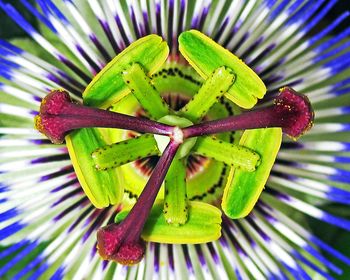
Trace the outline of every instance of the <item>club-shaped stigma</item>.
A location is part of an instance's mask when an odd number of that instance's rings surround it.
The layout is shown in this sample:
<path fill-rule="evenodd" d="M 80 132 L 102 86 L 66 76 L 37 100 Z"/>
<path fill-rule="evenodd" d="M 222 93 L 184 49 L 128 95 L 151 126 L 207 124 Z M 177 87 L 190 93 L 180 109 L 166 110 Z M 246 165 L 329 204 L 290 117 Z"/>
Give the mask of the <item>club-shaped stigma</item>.
<path fill-rule="evenodd" d="M 304 95 L 299 94 L 291 88 L 285 87 L 280 90 L 280 93 L 274 101 L 273 105 L 266 107 L 246 112 L 239 115 L 227 117 L 223 119 L 205 122 L 188 127 L 183 129 L 184 138 L 239 130 L 276 127 L 281 127 L 284 133 L 295 140 L 311 128 L 313 123 L 314 113 L 307 97 Z"/>
<path fill-rule="evenodd" d="M 141 237 L 142 231 L 163 181 L 174 157 L 180 145 L 176 140 L 172 140 L 164 151 L 153 171 L 153 172 L 139 198 L 127 217 L 119 224 L 110 224 L 98 230 L 97 235 L 97 245 L 98 251 L 102 258 L 108 260 L 112 260 L 125 265 L 131 265 L 139 262 L 142 260 L 145 250 L 145 244 Z"/>
<path fill-rule="evenodd" d="M 81 104 L 74 103 L 67 92 L 63 90 L 52 90 L 42 101 L 39 114 L 35 119 L 35 126 L 40 132 L 44 134 L 54 143 L 58 144 L 63 142 L 66 135 L 69 131 L 80 128 L 97 127 L 101 127 L 125 129 L 132 130 L 143 133 L 149 133 L 165 135 L 171 135 L 173 131 L 173 127 L 168 125 L 159 123 L 145 118 L 139 118 L 131 116 L 100 109 L 88 107 Z"/>

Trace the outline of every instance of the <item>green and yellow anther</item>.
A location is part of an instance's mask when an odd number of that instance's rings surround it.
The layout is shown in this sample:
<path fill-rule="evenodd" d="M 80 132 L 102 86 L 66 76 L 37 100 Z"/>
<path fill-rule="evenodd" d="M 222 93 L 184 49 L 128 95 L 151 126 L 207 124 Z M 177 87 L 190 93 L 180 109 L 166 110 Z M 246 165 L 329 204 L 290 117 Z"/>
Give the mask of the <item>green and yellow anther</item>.
<path fill-rule="evenodd" d="M 266 129 L 262 129 L 248 130 L 244 132 L 240 141 L 240 145 L 252 149 L 260 155 L 260 163 L 255 172 L 249 173 L 239 169 L 231 169 L 229 177 L 223 195 L 221 207 L 226 215 L 231 218 L 236 219 L 244 217 L 250 213 L 258 199 L 266 183 L 280 147 L 282 139 L 282 132 L 281 128 L 268 128 Z"/>
<path fill-rule="evenodd" d="M 241 107 L 247 109 L 251 108 L 256 104 L 257 100 L 263 98 L 266 92 L 266 88 L 264 84 L 257 74 L 240 59 L 205 35 L 197 30 L 191 30 L 182 33 L 179 37 L 179 48 L 181 53 L 196 71 L 205 79 L 206 79 L 217 69 L 223 66 L 229 67 L 236 75 L 234 84 L 225 95 L 225 96 Z"/>
<path fill-rule="evenodd" d="M 85 90 L 83 94 L 84 104 L 93 107 L 107 108 L 114 103 L 121 99 L 131 91 L 123 79 L 123 71 L 131 64 L 136 63 L 140 64 L 149 76 L 156 72 L 162 65 L 167 58 L 169 53 L 169 49 L 165 41 L 159 36 L 153 34 L 142 38 L 134 42 L 119 54 L 99 72 Z"/>
<path fill-rule="evenodd" d="M 216 240 L 221 236 L 221 211 L 216 207 L 206 203 L 191 201 L 188 205 L 188 221 L 183 225 L 178 227 L 168 224 L 163 214 L 163 204 L 162 202 L 154 204 L 141 235 L 144 240 L 147 241 L 172 244 L 195 244 L 204 243 Z M 115 216 L 115 222 L 119 223 L 127 217 L 129 210 L 124 210 Z"/>
<path fill-rule="evenodd" d="M 83 128 L 72 133 L 68 136 L 66 136 L 66 143 L 71 160 L 76 174 L 85 193 L 96 208 L 103 208 L 120 203 L 122 199 L 124 191 L 123 185 L 117 173 L 118 171 L 114 169 L 103 171 L 99 171 L 95 168 L 95 164 L 91 155 L 97 148 L 107 145 L 98 129 L 88 128 Z"/>

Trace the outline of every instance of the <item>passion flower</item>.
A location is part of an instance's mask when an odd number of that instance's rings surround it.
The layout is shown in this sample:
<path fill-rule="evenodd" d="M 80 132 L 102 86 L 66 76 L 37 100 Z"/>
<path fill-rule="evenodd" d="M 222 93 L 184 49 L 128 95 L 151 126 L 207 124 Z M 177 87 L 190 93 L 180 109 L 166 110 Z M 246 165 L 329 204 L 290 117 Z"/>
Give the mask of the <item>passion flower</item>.
<path fill-rule="evenodd" d="M 1 152 L 0 171 L 0 278 L 55 278 L 60 279 L 145 278 L 244 278 L 249 279 L 278 278 L 331 278 L 333 272 L 342 273 L 333 258 L 341 259 L 348 268 L 349 258 L 335 250 L 333 246 L 346 250 L 346 235 L 336 232 L 336 241 L 329 245 L 317 237 L 335 230 L 322 222 L 349 229 L 346 213 L 340 206 L 348 204 L 348 110 L 346 106 L 349 92 L 346 72 L 342 73 L 348 66 L 348 30 L 339 28 L 347 13 L 337 16 L 333 8 L 335 1 L 281 1 L 205 1 L 48 1 L 20 1 L 28 10 L 23 17 L 9 1 L 0 1 L 0 6 L 29 34 L 29 38 L 8 42 L 0 40 L 1 69 L 0 74 L 0 148 Z M 256 129 L 187 138 L 196 140 L 193 146 L 183 151 L 184 156 L 175 156 L 141 233 L 141 238 L 147 242 L 144 260 L 130 267 L 102 260 L 96 249 L 96 231 L 108 224 L 118 226 L 127 218 L 170 138 L 155 139 L 152 134 L 118 129 L 82 128 L 68 133 L 66 144 L 53 146 L 49 140 L 33 130 L 33 116 L 37 115 L 40 102 L 50 90 L 60 88 L 68 91 L 75 103 L 158 121 L 165 115 L 176 116 L 197 124 L 247 113 L 231 103 L 254 111 L 270 105 L 267 101 L 286 85 L 308 96 L 315 111 L 315 124 L 312 130 L 295 142 L 282 135 L 280 128 Z M 226 87 L 230 79 L 211 85 L 210 81 L 223 65 L 235 78 L 231 89 L 208 96 L 211 88 Z M 151 33 L 161 35 L 146 38 L 135 47 L 132 56 L 120 57 L 108 68 L 104 66 L 134 41 Z M 156 99 L 158 112 L 148 110 L 150 102 L 141 96 L 159 92 L 169 106 Z M 210 106 L 199 94 L 200 89 L 204 96 L 220 100 L 203 114 L 201 110 L 187 112 L 185 108 Z M 242 79 L 238 72 L 251 73 L 252 68 L 259 78 Z M 317 24 L 328 14 L 334 15 L 334 20 Z M 248 64 L 246 68 L 235 68 L 240 58 Z M 241 83 L 247 80 L 256 90 L 250 90 Z M 81 95 L 89 84 L 91 97 Z M 179 46 L 192 67 L 188 66 L 179 52 Z M 35 16 L 33 27 L 27 20 L 31 13 Z M 251 212 L 246 218 L 233 219 L 237 213 L 242 215 Z M 275 144 L 266 149 L 265 144 L 270 138 Z M 183 33 L 178 44 L 177 37 L 188 29 L 200 30 Z M 191 106 L 185 105 L 193 96 L 197 96 Z M 220 202 L 225 213 L 221 222 Z M 117 76 L 118 84 L 108 83 Z M 168 244 L 170 239 L 182 245 Z M 254 187 L 242 190 L 241 185 Z M 143 72 L 147 78 L 141 83 Z M 204 64 L 197 61 L 202 56 Z"/>

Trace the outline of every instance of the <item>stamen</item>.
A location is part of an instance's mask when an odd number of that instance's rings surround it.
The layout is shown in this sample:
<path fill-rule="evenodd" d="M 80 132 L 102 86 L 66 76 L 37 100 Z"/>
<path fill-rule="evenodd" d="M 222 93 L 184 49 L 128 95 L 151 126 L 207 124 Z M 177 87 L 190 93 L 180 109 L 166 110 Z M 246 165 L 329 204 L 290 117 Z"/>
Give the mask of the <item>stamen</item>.
<path fill-rule="evenodd" d="M 140 237 L 144 226 L 153 204 L 168 170 L 173 159 L 180 145 L 180 144 L 174 141 L 171 141 L 160 158 L 154 170 L 138 200 L 127 217 L 119 224 L 110 224 L 98 230 L 97 235 L 98 251 L 102 258 L 108 260 L 113 260 L 125 265 L 131 265 L 140 262 L 145 252 L 145 243 Z"/>
<path fill-rule="evenodd" d="M 163 124 L 143 118 L 138 118 L 122 114 L 95 108 L 91 108 L 80 104 L 73 103 L 66 91 L 62 90 L 54 90 L 47 95 L 42 101 L 40 109 L 40 113 L 35 120 L 35 126 L 40 132 L 44 134 L 54 143 L 62 143 L 66 134 L 70 131 L 74 129 L 92 127 L 103 127 L 125 129 L 132 130 L 144 133 L 148 133 L 164 135 L 172 135 L 173 131 L 173 126 Z"/>
<path fill-rule="evenodd" d="M 185 138 L 194 137 L 204 135 L 240 130 L 273 127 L 281 127 L 284 133 L 295 140 L 311 128 L 313 123 L 314 113 L 307 97 L 299 94 L 289 87 L 285 87 L 280 90 L 279 96 L 274 100 L 274 104 L 268 107 L 250 111 L 237 116 L 231 116 L 224 119 L 205 122 L 182 129 Z"/>

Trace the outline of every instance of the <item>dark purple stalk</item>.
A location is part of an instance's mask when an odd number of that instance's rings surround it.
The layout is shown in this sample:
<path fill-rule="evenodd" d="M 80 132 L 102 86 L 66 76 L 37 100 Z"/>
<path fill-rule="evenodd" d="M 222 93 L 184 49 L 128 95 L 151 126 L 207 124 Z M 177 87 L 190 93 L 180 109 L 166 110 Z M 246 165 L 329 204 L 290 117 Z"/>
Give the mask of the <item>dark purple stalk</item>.
<path fill-rule="evenodd" d="M 282 125 L 279 120 L 280 119 L 275 119 L 271 112 L 271 108 L 266 108 L 258 110 L 250 111 L 237 116 L 231 116 L 224 119 L 209 121 L 188 127 L 183 129 L 184 137 L 187 138 L 213 134 L 233 131 L 240 130 L 261 128 L 272 127 L 279 127 Z"/>
<path fill-rule="evenodd" d="M 102 258 L 109 260 L 113 260 L 123 264 L 133 264 L 139 262 L 143 257 L 145 250 L 145 245 L 140 237 L 145 223 L 168 170 L 173 159 L 181 143 L 176 142 L 172 140 L 164 151 L 152 173 L 152 174 L 136 203 L 126 218 L 119 224 L 111 224 L 99 229 L 97 233 L 98 251 Z"/>
<path fill-rule="evenodd" d="M 231 116 L 224 119 L 216 120 L 205 122 L 188 127 L 182 129 L 184 138 L 234 131 L 239 130 L 274 127 L 281 127 L 284 133 L 293 138 L 297 138 L 303 134 L 307 130 L 311 128 L 313 120 L 313 112 L 309 102 L 305 96 L 297 94 L 295 91 L 290 88 L 283 88 L 279 96 L 274 100 L 274 104 L 268 107 L 246 112 L 236 116 Z"/>
<path fill-rule="evenodd" d="M 140 118 L 100 109 L 88 107 L 80 104 L 72 103 L 72 102 L 67 92 L 63 91 L 53 91 L 45 97 L 45 98 L 42 102 L 39 115 L 36 119 L 36 126 L 39 131 L 43 133 L 55 143 L 62 143 L 66 134 L 70 131 L 74 129 L 92 127 L 96 127 L 115 128 L 132 130 L 143 133 L 148 133 L 166 135 L 171 135 L 174 127 L 144 118 Z"/>

